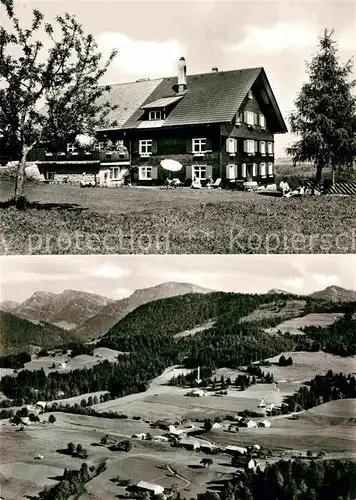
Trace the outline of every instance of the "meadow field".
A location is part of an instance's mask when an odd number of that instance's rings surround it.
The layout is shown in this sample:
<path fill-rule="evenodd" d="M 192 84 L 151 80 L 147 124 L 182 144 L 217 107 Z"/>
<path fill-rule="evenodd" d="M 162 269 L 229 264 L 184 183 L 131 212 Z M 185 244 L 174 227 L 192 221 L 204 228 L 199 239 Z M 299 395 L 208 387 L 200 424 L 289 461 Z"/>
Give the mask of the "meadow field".
<path fill-rule="evenodd" d="M 231 420 L 227 420 L 243 410 L 257 411 L 262 415 L 266 411 L 258 407 L 261 401 L 279 406 L 287 395 L 292 394 L 318 373 L 324 374 L 331 368 L 336 372 L 353 373 L 355 369 L 355 357 L 343 358 L 320 352 L 282 353 L 293 358 L 293 366 L 278 367 L 278 356 L 270 359 L 271 365 L 263 369 L 274 374 L 275 384 L 254 384 L 243 391 L 229 386 L 226 396 L 214 396 L 211 391 L 205 396 L 193 398 L 185 395 L 190 389 L 168 385 L 169 380 L 180 373 L 188 373 L 189 370 L 176 366 L 169 367 L 158 377 L 152 381 L 147 391 L 108 401 L 92 406 L 98 412 L 115 411 L 128 417 L 119 419 L 58 412 L 52 412 L 57 420 L 51 424 L 47 422 L 49 413 L 40 415 L 40 423 L 25 425 L 22 431 L 5 419 L 1 420 L 0 488 L 2 496 L 7 500 L 36 497 L 45 485 L 52 485 L 61 478 L 65 468 L 79 469 L 83 459 L 63 453 L 69 442 L 80 443 L 88 452 L 87 464 L 94 467 L 105 462 L 105 470 L 87 483 L 79 500 L 130 498 L 130 493 L 113 478 L 119 477 L 135 483 L 143 479 L 169 488 L 175 483 L 183 498 L 190 499 L 209 488 L 214 489 L 221 480 L 228 479 L 234 471 L 229 455 L 224 452 L 224 447 L 230 445 L 246 446 L 258 444 L 265 450 L 270 450 L 271 456 L 257 459 L 259 465 L 282 458 L 301 456 L 306 457 L 308 451 L 317 454 L 322 451 L 330 458 L 356 458 L 355 400 L 337 400 L 296 414 L 261 417 L 253 417 L 257 423 L 266 418 L 272 423 L 269 428 L 240 428 L 238 433 L 231 426 Z M 209 467 L 203 467 L 200 462 L 207 455 L 200 451 L 190 451 L 155 439 L 168 433 L 154 425 L 158 419 L 173 422 L 184 421 L 183 427 L 191 429 L 200 443 L 207 441 L 221 448 Z M 106 434 L 110 443 L 129 439 L 133 448 L 128 452 L 117 452 L 99 443 Z M 236 377 L 240 371 L 222 368 L 213 373 L 217 377 Z M 202 433 L 204 419 L 215 420 L 218 416 L 220 420 L 218 427 Z M 142 433 L 151 434 L 152 440 L 139 440 L 132 436 Z M 71 404 L 78 403 L 85 395 L 68 400 Z M 105 351 L 100 354 L 112 354 Z"/>
<path fill-rule="evenodd" d="M 247 193 L 220 189 L 214 190 L 181 188 L 174 190 L 154 188 L 132 188 L 126 187 L 115 189 L 100 188 L 86 189 L 68 185 L 43 185 L 32 183 L 26 185 L 25 194 L 32 208 L 19 212 L 5 202 L 13 196 L 13 185 L 3 181 L 0 190 L 0 222 L 2 229 L 1 254 L 81 254 L 138 253 L 142 254 L 193 253 L 350 253 L 354 252 L 354 197 L 324 196 L 285 199 L 273 193 L 267 194 Z"/>
<path fill-rule="evenodd" d="M 102 437 L 108 435 L 109 440 L 121 440 L 131 438 L 133 433 L 153 431 L 142 421 L 113 420 L 79 415 L 53 413 L 57 419 L 54 424 L 33 424 L 21 432 L 10 424 L 2 425 L 2 452 L 0 460 L 0 481 L 1 495 L 8 500 L 15 500 L 34 497 L 47 485 L 53 485 L 61 476 L 65 468 L 79 469 L 83 460 L 69 456 L 61 451 L 66 449 L 68 442 L 79 443 L 88 451 L 88 458 L 84 460 L 90 466 L 105 462 L 106 470 L 87 484 L 86 489 L 94 498 L 117 499 L 119 494 L 124 494 L 124 489 L 109 480 L 118 476 L 130 480 L 135 484 L 141 480 L 151 481 L 170 488 L 176 481 L 183 497 L 191 497 L 206 490 L 208 481 L 228 476 L 235 469 L 218 465 L 221 460 L 214 460 L 214 465 L 208 469 L 199 465 L 204 454 L 186 451 L 182 449 L 173 448 L 167 443 L 131 440 L 132 450 L 127 453 L 115 452 L 99 444 Z M 39 455 L 43 456 L 41 460 L 35 459 Z M 178 473 L 173 475 L 170 469 Z"/>

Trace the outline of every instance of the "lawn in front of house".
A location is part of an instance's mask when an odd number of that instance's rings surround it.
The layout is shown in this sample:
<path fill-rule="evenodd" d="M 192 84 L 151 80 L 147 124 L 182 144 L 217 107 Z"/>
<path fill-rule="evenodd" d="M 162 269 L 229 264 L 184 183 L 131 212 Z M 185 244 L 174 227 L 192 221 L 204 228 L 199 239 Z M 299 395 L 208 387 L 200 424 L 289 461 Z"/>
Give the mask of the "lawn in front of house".
<path fill-rule="evenodd" d="M 38 207 L 19 212 L 12 207 L 0 209 L 1 238 L 0 245 L 2 254 L 119 254 L 221 253 L 355 253 L 356 225 L 354 213 L 355 197 L 326 196 L 285 199 L 280 197 L 231 191 L 181 188 L 170 190 L 155 188 L 132 188 L 126 187 L 114 189 L 102 188 L 83 189 L 68 185 L 48 185 L 28 183 L 24 192 L 29 201 L 36 202 Z M 0 189 L 0 202 L 12 197 L 12 186 L 4 181 Z"/>

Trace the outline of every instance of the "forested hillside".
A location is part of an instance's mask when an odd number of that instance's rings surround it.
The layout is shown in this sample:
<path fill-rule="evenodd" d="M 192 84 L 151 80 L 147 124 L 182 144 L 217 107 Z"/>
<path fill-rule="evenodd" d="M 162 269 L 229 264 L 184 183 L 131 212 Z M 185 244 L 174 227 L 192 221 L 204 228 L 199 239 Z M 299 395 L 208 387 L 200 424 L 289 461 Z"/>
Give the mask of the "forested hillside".
<path fill-rule="evenodd" d="M 257 472 L 243 472 L 235 479 L 226 483 L 221 496 L 221 500 L 292 500 L 296 499 L 315 500 L 354 500 L 356 496 L 356 462 L 344 460 L 303 461 L 299 459 L 286 461 L 282 460 L 274 464 L 270 464 L 263 470 L 257 469 Z M 207 500 L 211 498 L 207 493 L 198 496 L 198 500 Z"/>
<path fill-rule="evenodd" d="M 17 377 L 4 377 L 1 382 L 1 388 L 8 397 L 25 402 L 31 402 L 37 399 L 52 400 L 59 390 L 64 392 L 65 397 L 102 390 L 109 390 L 113 398 L 135 392 L 144 391 L 151 379 L 161 374 L 164 369 L 171 365 L 182 364 L 189 367 L 204 366 L 214 368 L 225 366 L 236 367 L 276 355 L 283 351 L 291 351 L 302 348 L 313 349 L 313 340 L 305 336 L 271 335 L 263 331 L 266 321 L 240 324 L 239 320 L 257 307 L 278 300 L 282 304 L 288 298 L 269 295 L 252 295 L 213 293 L 206 295 L 189 295 L 152 302 L 136 309 L 111 329 L 98 345 L 105 346 L 132 354 L 119 356 L 119 363 L 115 364 L 104 362 L 90 369 L 75 370 L 68 373 L 53 372 L 46 376 L 43 371 L 33 372 L 25 370 L 19 373 Z M 213 317 L 216 321 L 213 327 L 194 336 L 174 339 L 175 334 L 204 322 Z M 311 301 L 307 306 L 316 308 L 327 307 L 319 301 Z M 349 318 L 344 321 L 354 322 Z"/>
<path fill-rule="evenodd" d="M 0 311 L 1 338 L 0 351 L 1 355 L 23 352 L 29 352 L 33 346 L 48 348 L 52 348 L 69 342 L 75 340 L 75 335 L 60 328 L 46 323 L 35 323 L 6 312 Z"/>

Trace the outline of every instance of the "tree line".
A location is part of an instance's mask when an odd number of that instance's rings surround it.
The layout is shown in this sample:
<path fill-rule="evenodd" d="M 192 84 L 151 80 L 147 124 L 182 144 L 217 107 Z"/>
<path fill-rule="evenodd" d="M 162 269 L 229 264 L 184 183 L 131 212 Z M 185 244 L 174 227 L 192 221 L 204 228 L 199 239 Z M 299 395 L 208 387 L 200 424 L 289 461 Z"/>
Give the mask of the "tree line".
<path fill-rule="evenodd" d="M 283 407 L 286 406 L 290 412 L 306 410 L 321 404 L 336 400 L 347 398 L 356 398 L 356 377 L 350 374 L 346 375 L 342 373 L 334 374 L 332 370 L 329 370 L 326 375 L 318 375 L 309 382 L 307 386 L 301 386 L 299 390 L 293 395 L 286 398 Z"/>
<path fill-rule="evenodd" d="M 226 482 L 220 496 L 221 500 L 354 500 L 356 493 L 356 462 L 347 460 L 312 460 L 308 461 L 297 459 L 295 460 L 281 460 L 273 464 L 267 464 L 264 470 L 258 467 L 256 471 L 248 471 L 242 472 L 233 480 Z M 198 495 L 198 500 L 212 500 L 207 494 Z"/>

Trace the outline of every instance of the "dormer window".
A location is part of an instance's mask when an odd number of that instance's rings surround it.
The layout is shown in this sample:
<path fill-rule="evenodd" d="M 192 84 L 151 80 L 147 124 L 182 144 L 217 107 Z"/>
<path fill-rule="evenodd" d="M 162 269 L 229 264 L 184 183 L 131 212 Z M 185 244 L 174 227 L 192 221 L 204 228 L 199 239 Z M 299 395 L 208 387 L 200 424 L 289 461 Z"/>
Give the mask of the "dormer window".
<path fill-rule="evenodd" d="M 149 120 L 162 120 L 163 118 L 163 114 L 161 110 L 150 110 L 149 113 Z"/>

